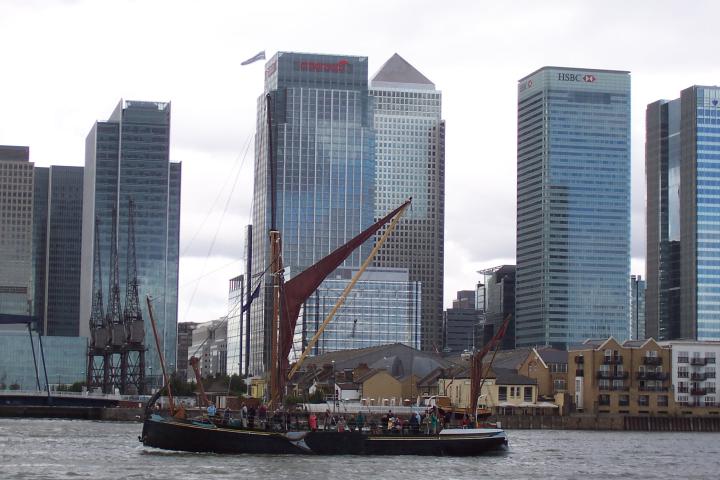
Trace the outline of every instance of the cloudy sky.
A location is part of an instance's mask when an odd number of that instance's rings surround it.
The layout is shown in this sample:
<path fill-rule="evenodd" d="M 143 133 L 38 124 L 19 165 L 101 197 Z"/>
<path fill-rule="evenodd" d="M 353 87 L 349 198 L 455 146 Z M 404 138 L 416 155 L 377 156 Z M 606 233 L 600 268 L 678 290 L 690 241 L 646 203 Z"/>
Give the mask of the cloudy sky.
<path fill-rule="evenodd" d="M 262 89 L 263 63 L 241 67 L 239 62 L 265 49 L 270 57 L 276 50 L 366 55 L 373 73 L 396 51 L 429 78 L 443 91 L 443 115 L 447 122 L 445 304 L 450 304 L 456 290 L 474 288 L 478 269 L 515 261 L 516 81 L 544 65 L 630 70 L 632 74 L 632 273 L 644 274 L 644 111 L 647 104 L 660 98 L 678 98 L 680 90 L 694 84 L 717 85 L 720 78 L 717 26 L 720 15 L 719 1 L 444 1 L 284 1 L 262 2 L 218 1 L 85 1 L 1 0 L 0 5 L 0 144 L 30 145 L 31 159 L 37 165 L 84 165 L 84 140 L 94 121 L 107 119 L 119 99 L 172 101 L 171 160 L 183 161 L 183 181 L 179 321 L 207 321 L 226 312 L 227 279 L 242 272 L 243 228 L 250 220 L 255 103 Z"/>

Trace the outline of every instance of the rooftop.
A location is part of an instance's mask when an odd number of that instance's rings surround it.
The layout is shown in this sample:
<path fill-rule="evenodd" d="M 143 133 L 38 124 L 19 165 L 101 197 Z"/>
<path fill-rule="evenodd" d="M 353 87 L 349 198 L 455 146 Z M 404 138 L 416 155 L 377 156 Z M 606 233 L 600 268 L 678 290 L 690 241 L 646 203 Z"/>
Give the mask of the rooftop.
<path fill-rule="evenodd" d="M 422 86 L 419 88 L 435 88 L 434 83 L 427 78 L 408 62 L 396 53 L 390 59 L 385 62 L 376 74 L 371 78 L 371 87 L 394 86 L 390 84 L 400 84 Z"/>

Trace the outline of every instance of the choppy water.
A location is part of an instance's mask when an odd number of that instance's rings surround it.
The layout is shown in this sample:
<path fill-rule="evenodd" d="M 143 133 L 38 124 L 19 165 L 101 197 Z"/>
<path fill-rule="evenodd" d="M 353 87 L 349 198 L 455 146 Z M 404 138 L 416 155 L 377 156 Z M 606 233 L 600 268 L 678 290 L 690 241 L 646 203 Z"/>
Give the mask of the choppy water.
<path fill-rule="evenodd" d="M 720 479 L 720 434 L 508 430 L 510 447 L 507 452 L 474 458 L 378 457 L 326 457 L 223 455 L 166 452 L 143 447 L 137 440 L 141 430 L 141 424 L 128 423 L 54 420 L 0 419 L 0 479 L 141 479 L 286 479 L 343 480 L 427 479 L 438 480 L 492 478 L 512 479 L 519 478 L 528 479 L 691 478 Z"/>

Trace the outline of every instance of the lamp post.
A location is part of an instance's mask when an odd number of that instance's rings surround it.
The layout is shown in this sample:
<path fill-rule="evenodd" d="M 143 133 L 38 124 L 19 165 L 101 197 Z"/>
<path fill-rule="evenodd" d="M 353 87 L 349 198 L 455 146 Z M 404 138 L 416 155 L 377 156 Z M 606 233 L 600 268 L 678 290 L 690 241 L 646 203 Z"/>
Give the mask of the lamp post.
<path fill-rule="evenodd" d="M 152 372 L 153 368 L 152 365 L 149 365 L 148 370 L 149 368 L 149 376 L 148 380 L 149 388 L 151 395 L 153 392 L 153 377 Z"/>

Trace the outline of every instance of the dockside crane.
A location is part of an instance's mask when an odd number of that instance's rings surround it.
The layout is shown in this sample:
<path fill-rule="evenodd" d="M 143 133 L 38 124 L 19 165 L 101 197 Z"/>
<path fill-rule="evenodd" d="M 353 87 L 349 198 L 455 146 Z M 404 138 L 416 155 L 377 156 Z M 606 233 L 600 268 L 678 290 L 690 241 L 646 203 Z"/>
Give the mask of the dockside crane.
<path fill-rule="evenodd" d="M 127 393 L 128 388 L 139 394 L 144 393 L 145 348 L 144 343 L 145 334 L 144 325 L 139 299 L 135 233 L 135 203 L 131 197 L 128 202 L 128 223 L 126 269 L 126 286 L 125 307 L 123 313 L 123 323 L 125 330 L 125 339 L 121 362 L 121 375 L 123 387 L 123 393 Z"/>

